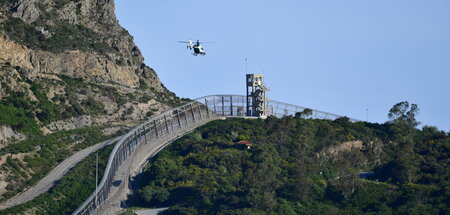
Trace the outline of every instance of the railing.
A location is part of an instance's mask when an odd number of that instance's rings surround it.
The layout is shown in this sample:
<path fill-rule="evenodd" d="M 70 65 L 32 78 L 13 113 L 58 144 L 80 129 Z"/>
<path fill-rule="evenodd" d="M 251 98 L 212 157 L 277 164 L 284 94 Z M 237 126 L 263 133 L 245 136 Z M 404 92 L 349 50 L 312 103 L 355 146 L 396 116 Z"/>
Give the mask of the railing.
<path fill-rule="evenodd" d="M 73 214 L 78 215 L 93 214 L 100 206 L 106 202 L 111 194 L 111 190 L 114 185 L 114 177 L 120 165 L 132 155 L 137 147 L 141 150 L 145 143 L 158 142 L 157 146 L 149 145 L 149 147 L 161 148 L 168 140 L 175 139 L 177 135 L 182 134 L 207 122 L 225 117 L 245 117 L 246 105 L 246 97 L 239 95 L 213 95 L 199 98 L 182 106 L 171 109 L 151 118 L 143 123 L 134 128 L 121 138 L 112 151 L 102 179 L 96 190 Z M 303 111 L 306 107 L 297 106 L 275 101 L 268 101 L 270 115 L 278 117 L 292 115 L 299 111 Z M 341 116 L 312 109 L 311 118 L 328 119 L 333 120 Z M 126 187 L 121 185 L 115 192 L 120 192 Z"/>
<path fill-rule="evenodd" d="M 215 113 L 220 116 L 233 117 L 245 117 L 246 109 L 246 96 L 238 95 L 213 95 L 195 99 L 199 102 L 202 103 Z M 267 104 L 268 106 L 268 115 L 277 117 L 292 116 L 307 109 L 311 110 L 311 113 L 309 115 L 305 115 L 306 118 L 334 120 L 343 116 L 338 115 L 330 113 L 295 105 L 285 103 L 272 100 L 269 100 Z M 360 121 L 356 119 L 348 118 L 353 122 Z"/>

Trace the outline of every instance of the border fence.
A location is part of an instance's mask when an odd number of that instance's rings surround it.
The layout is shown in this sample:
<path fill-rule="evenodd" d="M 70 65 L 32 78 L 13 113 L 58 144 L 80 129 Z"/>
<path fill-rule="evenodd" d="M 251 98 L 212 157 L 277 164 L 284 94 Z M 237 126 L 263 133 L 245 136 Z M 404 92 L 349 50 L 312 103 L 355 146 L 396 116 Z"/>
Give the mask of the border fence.
<path fill-rule="evenodd" d="M 95 190 L 89 197 L 72 215 L 83 215 L 94 214 L 101 206 L 106 204 L 111 197 L 122 192 L 127 188 L 129 171 L 125 173 L 124 181 L 121 181 L 119 186 L 115 186 L 115 177 L 118 172 L 120 166 L 129 159 L 137 159 L 139 160 L 148 158 L 148 154 L 149 150 L 157 151 L 163 148 L 167 143 L 183 134 L 204 124 L 211 121 L 223 118 L 234 117 L 245 117 L 246 105 L 246 96 L 238 95 L 212 95 L 196 99 L 186 104 L 171 109 L 152 117 L 134 128 L 124 135 L 115 146 L 111 153 L 102 179 Z M 270 100 L 268 103 L 269 111 L 269 116 L 281 117 L 285 116 L 294 115 L 309 108 L 307 108 Z M 308 109 L 312 111 L 306 117 L 311 118 L 334 120 L 342 116 L 312 109 Z M 359 121 L 354 119 L 349 119 L 352 121 Z"/>

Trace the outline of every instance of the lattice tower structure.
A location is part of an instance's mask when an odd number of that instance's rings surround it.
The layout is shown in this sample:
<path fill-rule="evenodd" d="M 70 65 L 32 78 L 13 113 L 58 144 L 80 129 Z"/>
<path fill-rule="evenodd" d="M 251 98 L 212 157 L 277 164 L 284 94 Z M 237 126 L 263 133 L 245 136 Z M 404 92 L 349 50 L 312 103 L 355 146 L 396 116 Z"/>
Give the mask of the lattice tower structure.
<path fill-rule="evenodd" d="M 246 115 L 249 116 L 264 117 L 269 115 L 268 103 L 268 99 L 265 93 L 270 90 L 264 85 L 264 78 L 263 74 L 247 74 L 246 77 L 247 104 Z"/>

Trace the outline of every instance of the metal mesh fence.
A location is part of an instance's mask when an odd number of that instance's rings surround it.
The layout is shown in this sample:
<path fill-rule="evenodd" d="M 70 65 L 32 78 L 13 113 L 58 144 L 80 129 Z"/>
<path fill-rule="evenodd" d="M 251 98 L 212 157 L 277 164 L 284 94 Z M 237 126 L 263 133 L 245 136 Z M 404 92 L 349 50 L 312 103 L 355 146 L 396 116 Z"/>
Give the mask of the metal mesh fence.
<path fill-rule="evenodd" d="M 134 128 L 121 138 L 112 151 L 102 179 L 96 191 L 92 193 L 89 197 L 73 214 L 78 215 L 93 214 L 100 206 L 106 202 L 111 195 L 115 175 L 120 165 L 132 155 L 137 148 L 146 143 L 157 142 L 158 144 L 151 146 L 157 148 L 162 148 L 164 143 L 173 139 L 190 129 L 195 128 L 209 121 L 225 117 L 245 117 L 246 107 L 246 97 L 241 95 L 213 95 L 200 98 L 176 108 L 171 109 L 151 118 Z M 294 115 L 298 112 L 304 111 L 307 108 L 270 100 L 268 103 L 269 111 L 269 115 L 279 117 Z M 312 109 L 311 113 L 305 117 L 309 118 L 328 119 L 333 120 L 342 116 Z M 122 184 L 116 192 L 121 192 L 126 187 Z M 359 121 L 352 118 L 351 121 Z"/>

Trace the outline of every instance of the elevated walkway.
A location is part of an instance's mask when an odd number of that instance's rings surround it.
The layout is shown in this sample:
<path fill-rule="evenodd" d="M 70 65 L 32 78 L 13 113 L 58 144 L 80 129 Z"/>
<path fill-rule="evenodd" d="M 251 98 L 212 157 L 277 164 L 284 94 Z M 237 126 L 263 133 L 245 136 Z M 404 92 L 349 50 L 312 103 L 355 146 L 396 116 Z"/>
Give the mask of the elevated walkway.
<path fill-rule="evenodd" d="M 246 97 L 239 95 L 212 95 L 199 98 L 182 106 L 171 109 L 151 118 L 143 123 L 137 126 L 121 138 L 111 153 L 102 179 L 96 191 L 72 214 L 76 215 L 99 214 L 115 214 L 120 211 L 122 200 L 125 200 L 129 191 L 129 180 L 138 173 L 141 168 L 150 157 L 156 154 L 171 142 L 206 123 L 215 120 L 227 118 L 250 118 L 245 115 L 246 105 Z M 268 115 L 278 117 L 293 115 L 308 108 L 297 106 L 270 100 L 268 102 Z M 313 112 L 307 118 L 329 119 L 333 120 L 342 116 L 321 111 L 310 109 Z M 359 121 L 354 119 L 349 119 L 352 121 Z"/>

